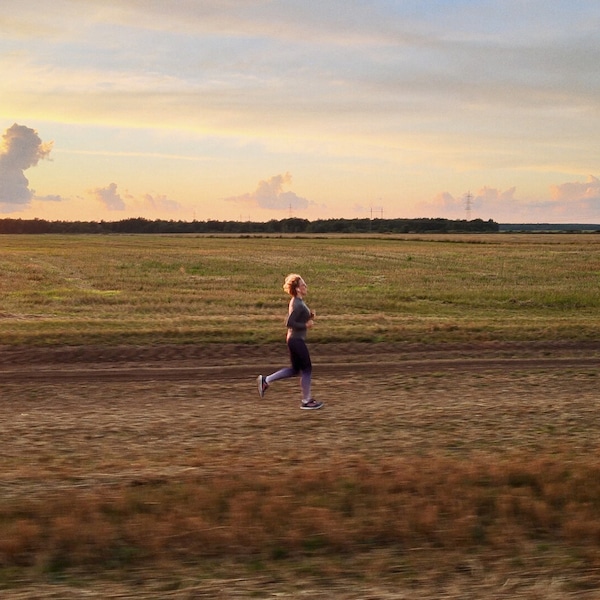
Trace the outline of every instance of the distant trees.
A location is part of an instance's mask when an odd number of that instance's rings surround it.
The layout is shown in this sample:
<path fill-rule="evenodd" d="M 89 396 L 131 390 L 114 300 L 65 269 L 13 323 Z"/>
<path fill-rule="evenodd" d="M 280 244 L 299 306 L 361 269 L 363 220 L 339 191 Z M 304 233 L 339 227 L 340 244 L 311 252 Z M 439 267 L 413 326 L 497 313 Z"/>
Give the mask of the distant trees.
<path fill-rule="evenodd" d="M 503 224 L 499 225 L 500 231 L 505 232 L 517 232 L 556 233 L 563 233 L 600 232 L 600 224 L 561 223 L 557 224 L 553 223 L 512 223 L 510 224 Z"/>
<path fill-rule="evenodd" d="M 420 233 L 483 232 L 499 232 L 499 225 L 491 220 L 485 221 L 478 219 L 469 221 L 463 220 L 452 220 L 439 218 L 399 219 L 364 219 L 340 219 L 320 220 L 312 222 L 308 225 L 306 232 L 315 233 Z"/>
<path fill-rule="evenodd" d="M 310 233 L 314 234 L 347 233 L 408 233 L 497 232 L 501 227 L 492 220 L 484 221 L 480 219 L 471 220 L 425 219 L 332 219 L 311 221 L 299 218 L 289 218 L 264 222 L 236 221 L 194 221 L 150 220 L 140 217 L 111 222 L 103 221 L 48 221 L 40 219 L 25 220 L 8 218 L 0 219 L 0 234 L 102 234 L 117 233 L 150 234 L 181 234 L 186 233 L 207 234 L 289 234 Z"/>

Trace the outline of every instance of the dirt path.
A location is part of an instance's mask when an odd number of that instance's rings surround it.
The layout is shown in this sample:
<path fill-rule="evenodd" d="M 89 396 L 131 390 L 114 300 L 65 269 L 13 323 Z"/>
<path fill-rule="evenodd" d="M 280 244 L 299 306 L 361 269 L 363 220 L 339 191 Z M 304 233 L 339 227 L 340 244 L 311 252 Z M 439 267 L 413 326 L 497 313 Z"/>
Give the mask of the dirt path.
<path fill-rule="evenodd" d="M 53 382 L 135 381 L 158 380 L 162 381 L 195 380 L 204 377 L 227 380 L 234 379 L 245 379 L 287 363 L 286 348 L 281 345 L 260 346 L 225 344 L 210 344 L 193 346 L 124 347 L 102 348 L 88 346 L 60 348 L 0 349 L 0 382 L 20 382 L 24 381 Z M 423 345 L 379 344 L 339 344 L 315 345 L 311 347 L 316 375 L 320 372 L 332 376 L 343 376 L 354 373 L 384 374 L 389 372 L 420 373 L 459 371 L 465 372 L 581 368 L 596 367 L 600 362 L 600 342 L 562 343 L 487 343 L 430 347 Z"/>

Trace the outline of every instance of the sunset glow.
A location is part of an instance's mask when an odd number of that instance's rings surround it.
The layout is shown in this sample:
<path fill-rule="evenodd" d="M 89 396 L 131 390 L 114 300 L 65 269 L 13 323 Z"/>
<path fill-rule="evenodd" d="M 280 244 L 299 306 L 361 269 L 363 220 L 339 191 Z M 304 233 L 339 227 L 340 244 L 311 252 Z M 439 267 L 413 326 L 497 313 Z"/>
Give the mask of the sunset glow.
<path fill-rule="evenodd" d="M 361 2 L 338 1 L 184 0 L 179 2 L 120 0 L 56 0 L 52 2 L 5 0 L 0 18 L 0 66 L 4 75 L 0 103 L 0 217 L 82 220 L 118 220 L 130 217 L 267 221 L 291 215 L 309 219 L 376 216 L 466 218 L 465 196 L 471 193 L 470 217 L 501 222 L 600 222 L 600 81 L 597 76 L 600 53 L 600 3 L 590 0 L 536 0 Z"/>

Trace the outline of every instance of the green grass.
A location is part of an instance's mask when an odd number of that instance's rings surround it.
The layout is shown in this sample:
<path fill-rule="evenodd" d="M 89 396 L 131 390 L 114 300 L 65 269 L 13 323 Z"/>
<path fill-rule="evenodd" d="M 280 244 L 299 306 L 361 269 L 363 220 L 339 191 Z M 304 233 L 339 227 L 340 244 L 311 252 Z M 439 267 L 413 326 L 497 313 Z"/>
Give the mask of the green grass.
<path fill-rule="evenodd" d="M 600 237 L 593 235 L 511 235 L 364 237 L 224 237 L 139 235 L 89 236 L 0 236 L 0 334 L 5 344 L 99 343 L 104 344 L 192 343 L 217 341 L 257 343 L 279 340 L 287 300 L 281 289 L 284 276 L 293 270 L 301 273 L 310 285 L 309 303 L 318 313 L 318 326 L 311 333 L 311 339 L 322 342 L 355 339 L 365 341 L 425 341 L 430 343 L 472 339 L 570 339 L 597 338 L 600 331 Z"/>

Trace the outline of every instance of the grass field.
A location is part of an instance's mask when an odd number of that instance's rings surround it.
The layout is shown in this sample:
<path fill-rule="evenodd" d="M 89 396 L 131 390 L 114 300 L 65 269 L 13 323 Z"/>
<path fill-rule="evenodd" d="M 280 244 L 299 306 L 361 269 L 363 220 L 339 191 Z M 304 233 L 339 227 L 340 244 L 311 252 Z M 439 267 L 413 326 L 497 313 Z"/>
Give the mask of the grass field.
<path fill-rule="evenodd" d="M 262 343 L 279 339 L 283 296 L 280 283 L 287 272 L 298 271 L 310 282 L 312 303 L 319 308 L 319 326 L 314 333 L 316 341 L 415 341 L 438 342 L 477 339 L 597 339 L 599 330 L 600 280 L 600 239 L 594 235 L 476 235 L 468 236 L 349 238 L 235 238 L 188 236 L 0 236 L 1 299 L 0 334 L 5 344 L 35 344 L 130 343 L 134 344 L 222 342 Z"/>
<path fill-rule="evenodd" d="M 0 490 L 0 596 L 10 598 L 417 598 L 599 598 L 600 585 L 600 430 L 598 388 L 598 243 L 596 235 L 383 237 L 379 238 L 235 238 L 184 236 L 0 237 L 0 259 L 4 271 L 0 310 L 0 436 L 4 443 Z M 280 284 L 288 271 L 300 271 L 310 284 L 309 303 L 319 318 L 311 334 L 317 397 L 326 401 L 325 410 L 307 414 L 299 410 L 297 382 L 280 382 L 259 402 L 253 378 L 286 362 L 282 325 L 286 302 Z"/>

